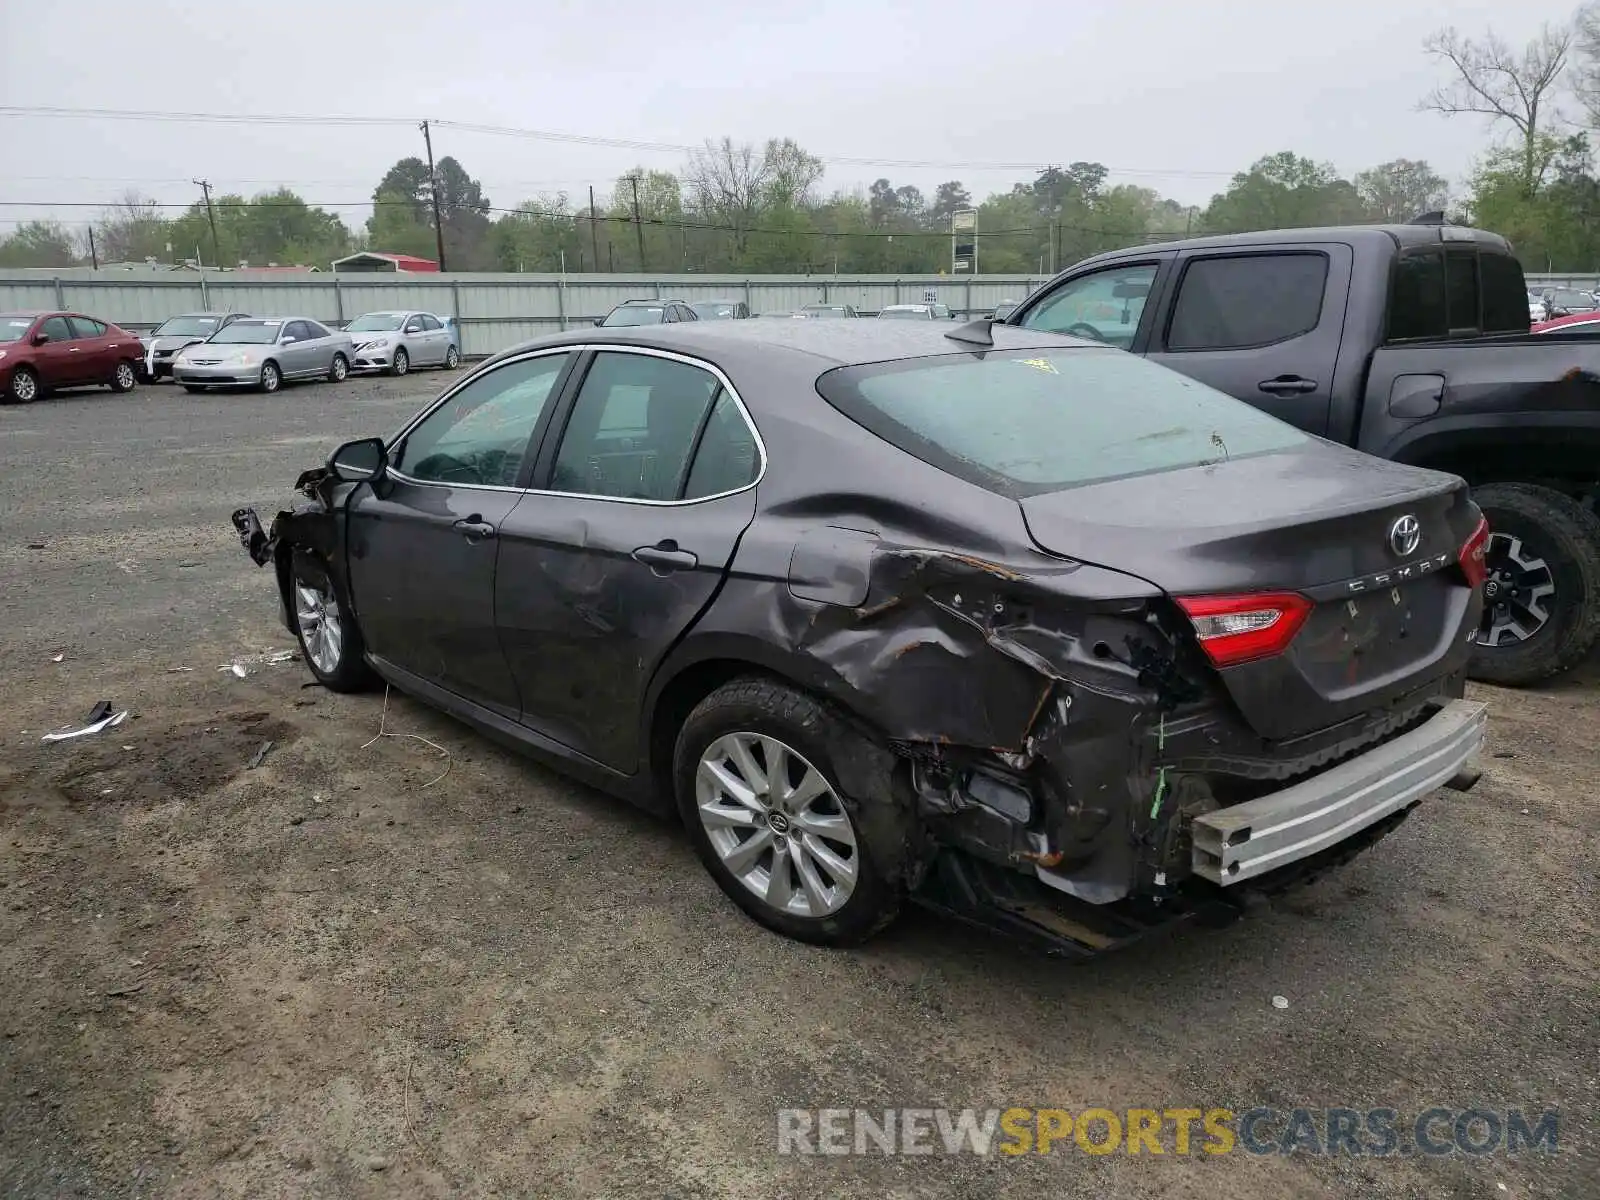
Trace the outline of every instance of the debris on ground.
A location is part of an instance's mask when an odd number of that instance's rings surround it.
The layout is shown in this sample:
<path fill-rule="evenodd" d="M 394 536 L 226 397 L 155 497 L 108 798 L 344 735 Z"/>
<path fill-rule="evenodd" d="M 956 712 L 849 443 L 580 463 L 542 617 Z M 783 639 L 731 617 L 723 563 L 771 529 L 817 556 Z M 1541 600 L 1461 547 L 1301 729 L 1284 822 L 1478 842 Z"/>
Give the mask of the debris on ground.
<path fill-rule="evenodd" d="M 195 668 L 187 666 L 172 667 L 167 669 L 167 673 L 192 673 Z"/>
<path fill-rule="evenodd" d="M 1281 995 L 1274 995 L 1271 1000 L 1273 1007 L 1281 1010 L 1285 1010 L 1289 1008 L 1289 1000 L 1285 997 Z"/>
<path fill-rule="evenodd" d="M 52 662 L 57 663 L 63 662 L 66 656 L 64 652 L 53 655 Z"/>
<path fill-rule="evenodd" d="M 274 745 L 273 740 L 268 740 L 263 743 L 255 754 L 248 763 L 247 769 L 254 769 L 259 767 Z"/>
<path fill-rule="evenodd" d="M 218 671 L 230 671 L 239 678 L 245 678 L 249 673 L 249 667 L 278 665 L 299 660 L 299 653 L 290 649 L 263 652 L 259 654 L 238 657 L 232 662 L 219 667 Z"/>
<path fill-rule="evenodd" d="M 247 670 L 242 664 L 234 663 L 230 667 L 224 669 L 230 670 L 232 674 L 241 679 L 246 678 L 248 674 Z"/>
<path fill-rule="evenodd" d="M 360 749 L 365 750 L 383 738 L 412 739 L 418 741 L 440 753 L 445 761 L 444 771 L 420 787 L 425 789 L 441 781 L 449 774 L 453 764 L 453 756 L 446 748 L 420 735 L 412 733 L 397 733 L 385 731 L 389 696 L 389 688 L 386 684 L 383 708 L 381 713 L 379 730 L 374 737 L 362 745 Z"/>
<path fill-rule="evenodd" d="M 65 729 L 44 735 L 42 740 L 47 742 L 65 740 L 98 733 L 120 724 L 129 714 L 126 710 L 112 714 L 111 702 L 102 700 L 91 711 L 83 727 Z"/>

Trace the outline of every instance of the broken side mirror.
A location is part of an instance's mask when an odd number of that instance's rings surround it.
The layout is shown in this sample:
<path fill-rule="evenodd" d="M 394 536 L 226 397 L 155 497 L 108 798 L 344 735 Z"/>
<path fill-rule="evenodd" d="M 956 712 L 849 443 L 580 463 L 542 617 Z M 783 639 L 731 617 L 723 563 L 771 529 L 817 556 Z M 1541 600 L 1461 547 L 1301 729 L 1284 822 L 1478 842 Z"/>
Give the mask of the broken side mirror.
<path fill-rule="evenodd" d="M 330 457 L 328 464 L 330 472 L 342 482 L 358 482 L 375 480 L 382 476 L 387 466 L 387 451 L 382 439 L 374 437 L 349 442 L 337 448 Z"/>

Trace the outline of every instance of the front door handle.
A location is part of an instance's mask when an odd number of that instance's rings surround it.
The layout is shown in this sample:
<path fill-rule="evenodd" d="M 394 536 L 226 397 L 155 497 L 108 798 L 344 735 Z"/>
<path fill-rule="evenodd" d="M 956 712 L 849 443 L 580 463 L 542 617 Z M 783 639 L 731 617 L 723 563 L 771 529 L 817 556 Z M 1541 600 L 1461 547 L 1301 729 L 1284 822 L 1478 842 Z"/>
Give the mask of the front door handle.
<path fill-rule="evenodd" d="M 655 572 L 663 574 L 676 570 L 686 570 L 695 568 L 698 564 L 698 558 L 694 553 L 680 549 L 673 539 L 665 539 L 655 545 L 636 548 L 632 554 L 634 560 L 650 566 Z"/>
<path fill-rule="evenodd" d="M 494 537 L 497 531 L 495 526 L 484 521 L 478 513 L 467 518 L 454 522 L 452 528 L 464 534 L 469 542 L 475 542 Z"/>
<path fill-rule="evenodd" d="M 1281 395 L 1308 393 L 1316 390 L 1319 385 L 1316 381 L 1297 376 L 1283 375 L 1272 379 L 1262 381 L 1258 386 L 1259 390 L 1266 393 Z"/>

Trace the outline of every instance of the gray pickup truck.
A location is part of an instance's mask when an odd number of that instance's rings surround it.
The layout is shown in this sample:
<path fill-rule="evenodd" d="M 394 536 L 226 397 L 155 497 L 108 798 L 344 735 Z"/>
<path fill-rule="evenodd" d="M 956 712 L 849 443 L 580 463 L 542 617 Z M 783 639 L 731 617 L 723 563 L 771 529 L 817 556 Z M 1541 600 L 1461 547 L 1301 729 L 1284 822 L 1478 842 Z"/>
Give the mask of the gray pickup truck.
<path fill-rule="evenodd" d="M 1600 635 L 1600 338 L 1593 333 L 1531 335 L 1524 273 L 1503 237 L 1442 222 L 1436 213 L 1413 224 L 1256 232 L 1126 248 L 1070 266 L 1018 306 L 1005 323 L 1083 336 L 1142 355 L 1248 402 L 1310 433 L 1384 458 L 1449 471 L 1466 479 L 1491 525 L 1484 615 L 1470 674 L 1481 680 L 1514 685 L 1531 683 L 1572 667 L 1587 655 Z"/>

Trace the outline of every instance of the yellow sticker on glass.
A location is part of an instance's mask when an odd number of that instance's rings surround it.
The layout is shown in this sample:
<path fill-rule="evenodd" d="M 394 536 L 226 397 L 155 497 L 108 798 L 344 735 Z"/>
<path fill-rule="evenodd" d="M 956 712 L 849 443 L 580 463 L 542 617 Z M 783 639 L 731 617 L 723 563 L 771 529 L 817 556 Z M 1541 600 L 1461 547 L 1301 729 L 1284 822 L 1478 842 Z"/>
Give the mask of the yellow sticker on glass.
<path fill-rule="evenodd" d="M 1052 362 L 1044 358 L 1027 359 L 1017 360 L 1021 365 L 1025 365 L 1040 371 L 1054 375 L 1058 373 Z"/>

